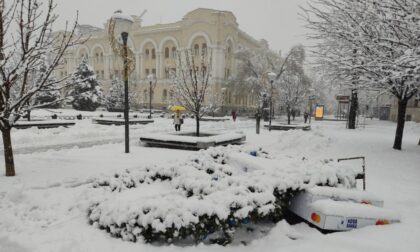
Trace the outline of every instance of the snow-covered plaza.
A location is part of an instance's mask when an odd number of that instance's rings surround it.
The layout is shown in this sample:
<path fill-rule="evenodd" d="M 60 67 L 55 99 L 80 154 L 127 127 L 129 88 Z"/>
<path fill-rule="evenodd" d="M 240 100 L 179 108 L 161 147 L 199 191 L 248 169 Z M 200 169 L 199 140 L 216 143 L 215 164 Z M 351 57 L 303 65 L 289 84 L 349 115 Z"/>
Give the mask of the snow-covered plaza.
<path fill-rule="evenodd" d="M 127 251 L 176 252 L 186 251 L 209 252 L 218 251 L 235 252 L 320 251 L 420 252 L 420 0 L 240 0 L 125 0 L 115 1 L 93 0 L 0 0 L 0 128 L 2 143 L 0 153 L 0 252 L 100 252 Z"/>
<path fill-rule="evenodd" d="M 127 169 L 134 171 L 153 165 L 168 167 L 174 163 L 185 161 L 199 152 L 146 147 L 140 144 L 139 137 L 142 133 L 152 132 L 156 133 L 173 131 L 172 120 L 157 117 L 154 124 L 131 126 L 131 154 L 125 154 L 123 150 L 123 126 L 106 126 L 94 124 L 89 120 L 79 120 L 73 128 L 13 130 L 17 176 L 13 177 L 0 176 L 0 251 L 152 251 L 345 251 L 418 251 L 420 244 L 418 237 L 420 233 L 420 168 L 420 152 L 417 143 L 420 132 L 420 124 L 410 123 L 406 125 L 403 152 L 391 149 L 395 124 L 374 120 L 366 120 L 366 125 L 354 131 L 346 130 L 344 122 L 313 121 L 311 131 L 273 131 L 263 130 L 259 136 L 255 132 L 255 120 L 241 118 L 235 122 L 202 122 L 203 131 L 221 130 L 230 132 L 241 131 L 247 135 L 247 140 L 242 148 L 246 150 L 264 149 L 272 156 L 292 164 L 304 161 L 314 165 L 325 160 L 356 156 L 366 156 L 367 190 L 384 199 L 386 208 L 399 212 L 402 223 L 382 226 L 372 226 L 345 232 L 324 234 L 305 223 L 290 225 L 284 220 L 253 235 L 246 246 L 238 242 L 225 246 L 200 244 L 196 246 L 161 245 L 129 242 L 113 238 L 106 232 L 88 224 L 87 209 L 95 201 L 111 196 L 92 187 L 95 179 L 120 173 Z M 147 198 L 163 197 L 167 189 L 158 185 L 138 187 L 135 192 Z M 194 120 L 186 119 L 183 131 L 194 129 Z M 355 169 L 361 169 L 360 163 L 351 163 Z"/>

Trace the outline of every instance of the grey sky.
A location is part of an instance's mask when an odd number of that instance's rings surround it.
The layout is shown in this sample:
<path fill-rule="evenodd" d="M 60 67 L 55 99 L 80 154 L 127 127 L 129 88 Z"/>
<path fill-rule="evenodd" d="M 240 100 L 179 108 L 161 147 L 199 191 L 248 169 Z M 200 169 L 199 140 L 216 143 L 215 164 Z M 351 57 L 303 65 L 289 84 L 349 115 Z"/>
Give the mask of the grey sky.
<path fill-rule="evenodd" d="M 299 5 L 304 5 L 307 0 L 55 0 L 58 5 L 57 11 L 61 18 L 59 24 L 62 28 L 65 20 L 73 20 L 78 9 L 79 11 L 79 22 L 82 24 L 89 24 L 102 27 L 107 18 L 109 18 L 115 10 L 120 9 L 127 14 L 134 14 L 138 15 L 145 9 L 149 10 L 143 19 L 143 25 L 173 22 L 180 20 L 188 11 L 201 7 L 232 11 L 236 17 L 241 29 L 258 39 L 264 38 L 268 40 L 272 49 L 286 51 L 293 45 L 300 43 L 305 44 L 303 23 L 299 18 L 298 14 L 299 10 Z"/>

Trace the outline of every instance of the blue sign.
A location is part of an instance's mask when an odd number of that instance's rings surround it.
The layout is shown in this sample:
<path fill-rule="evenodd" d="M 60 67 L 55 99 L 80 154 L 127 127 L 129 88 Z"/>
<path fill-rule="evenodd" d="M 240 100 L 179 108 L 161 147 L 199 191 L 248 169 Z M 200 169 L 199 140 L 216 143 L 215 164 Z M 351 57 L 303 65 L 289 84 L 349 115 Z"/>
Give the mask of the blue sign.
<path fill-rule="evenodd" d="M 357 219 L 354 219 L 350 218 L 352 219 L 347 219 L 347 228 L 357 228 Z"/>

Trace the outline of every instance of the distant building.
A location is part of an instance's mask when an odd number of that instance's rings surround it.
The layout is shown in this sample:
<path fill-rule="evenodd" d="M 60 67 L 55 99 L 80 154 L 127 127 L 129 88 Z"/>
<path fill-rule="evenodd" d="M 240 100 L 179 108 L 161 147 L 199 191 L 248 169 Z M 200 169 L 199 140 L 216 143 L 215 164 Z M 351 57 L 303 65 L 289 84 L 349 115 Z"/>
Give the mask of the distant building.
<path fill-rule="evenodd" d="M 267 42 L 262 43 L 251 37 L 240 29 L 236 19 L 232 12 L 200 8 L 186 14 L 181 21 L 173 23 L 148 26 L 142 27 L 140 17 L 132 16 L 134 20 L 129 36 L 128 44 L 135 54 L 136 62 L 136 68 L 130 77 L 130 83 L 134 88 L 144 105 L 141 107 L 147 107 L 148 101 L 148 83 L 146 77 L 150 74 L 155 74 L 157 78 L 157 84 L 153 98 L 153 107 L 161 109 L 167 107 L 170 87 L 170 71 L 175 68 L 174 52 L 180 48 L 191 48 L 195 53 L 212 48 L 213 58 L 211 92 L 225 92 L 224 107 L 225 112 L 232 110 L 247 110 L 254 106 L 250 94 L 238 98 L 229 89 L 227 85 L 228 78 L 236 72 L 236 65 L 234 54 L 235 49 L 243 47 L 254 48 L 262 46 L 269 46 Z M 123 63 L 121 58 L 113 53 L 109 45 L 107 30 L 87 25 L 81 25 L 78 32 L 85 38 L 89 38 L 84 44 L 75 46 L 69 50 L 65 58 L 63 67 L 55 72 L 58 77 L 63 77 L 73 72 L 83 58 L 87 57 L 105 91 L 109 89 L 112 78 L 121 78 L 123 73 Z"/>

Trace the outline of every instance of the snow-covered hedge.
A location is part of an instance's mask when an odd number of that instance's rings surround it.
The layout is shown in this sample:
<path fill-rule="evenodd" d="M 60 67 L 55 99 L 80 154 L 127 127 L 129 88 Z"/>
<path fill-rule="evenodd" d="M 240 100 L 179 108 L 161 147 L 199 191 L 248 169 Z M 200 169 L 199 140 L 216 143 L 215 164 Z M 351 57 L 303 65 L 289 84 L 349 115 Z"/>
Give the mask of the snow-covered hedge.
<path fill-rule="evenodd" d="M 310 162 L 306 160 L 297 160 L 290 158 L 274 159 L 266 152 L 262 150 L 253 151 L 240 146 L 219 147 L 199 152 L 190 161 L 166 166 L 150 166 L 134 170 L 128 170 L 110 177 L 98 179 L 94 186 L 109 192 L 112 196 L 108 200 L 93 204 L 88 211 L 88 217 L 91 224 L 108 231 L 112 236 L 131 241 L 143 240 L 146 242 L 161 241 L 171 242 L 175 240 L 189 239 L 197 242 L 205 240 L 214 233 L 221 234 L 221 239 L 215 239 L 214 242 L 226 243 L 235 229 L 250 222 L 269 221 L 277 222 L 281 220 L 291 197 L 298 191 L 318 184 L 348 187 L 354 185 L 354 172 L 348 169 L 341 169 L 330 162 Z M 162 194 L 152 196 L 146 192 L 148 187 L 157 184 L 161 186 L 150 190 L 162 190 Z"/>

